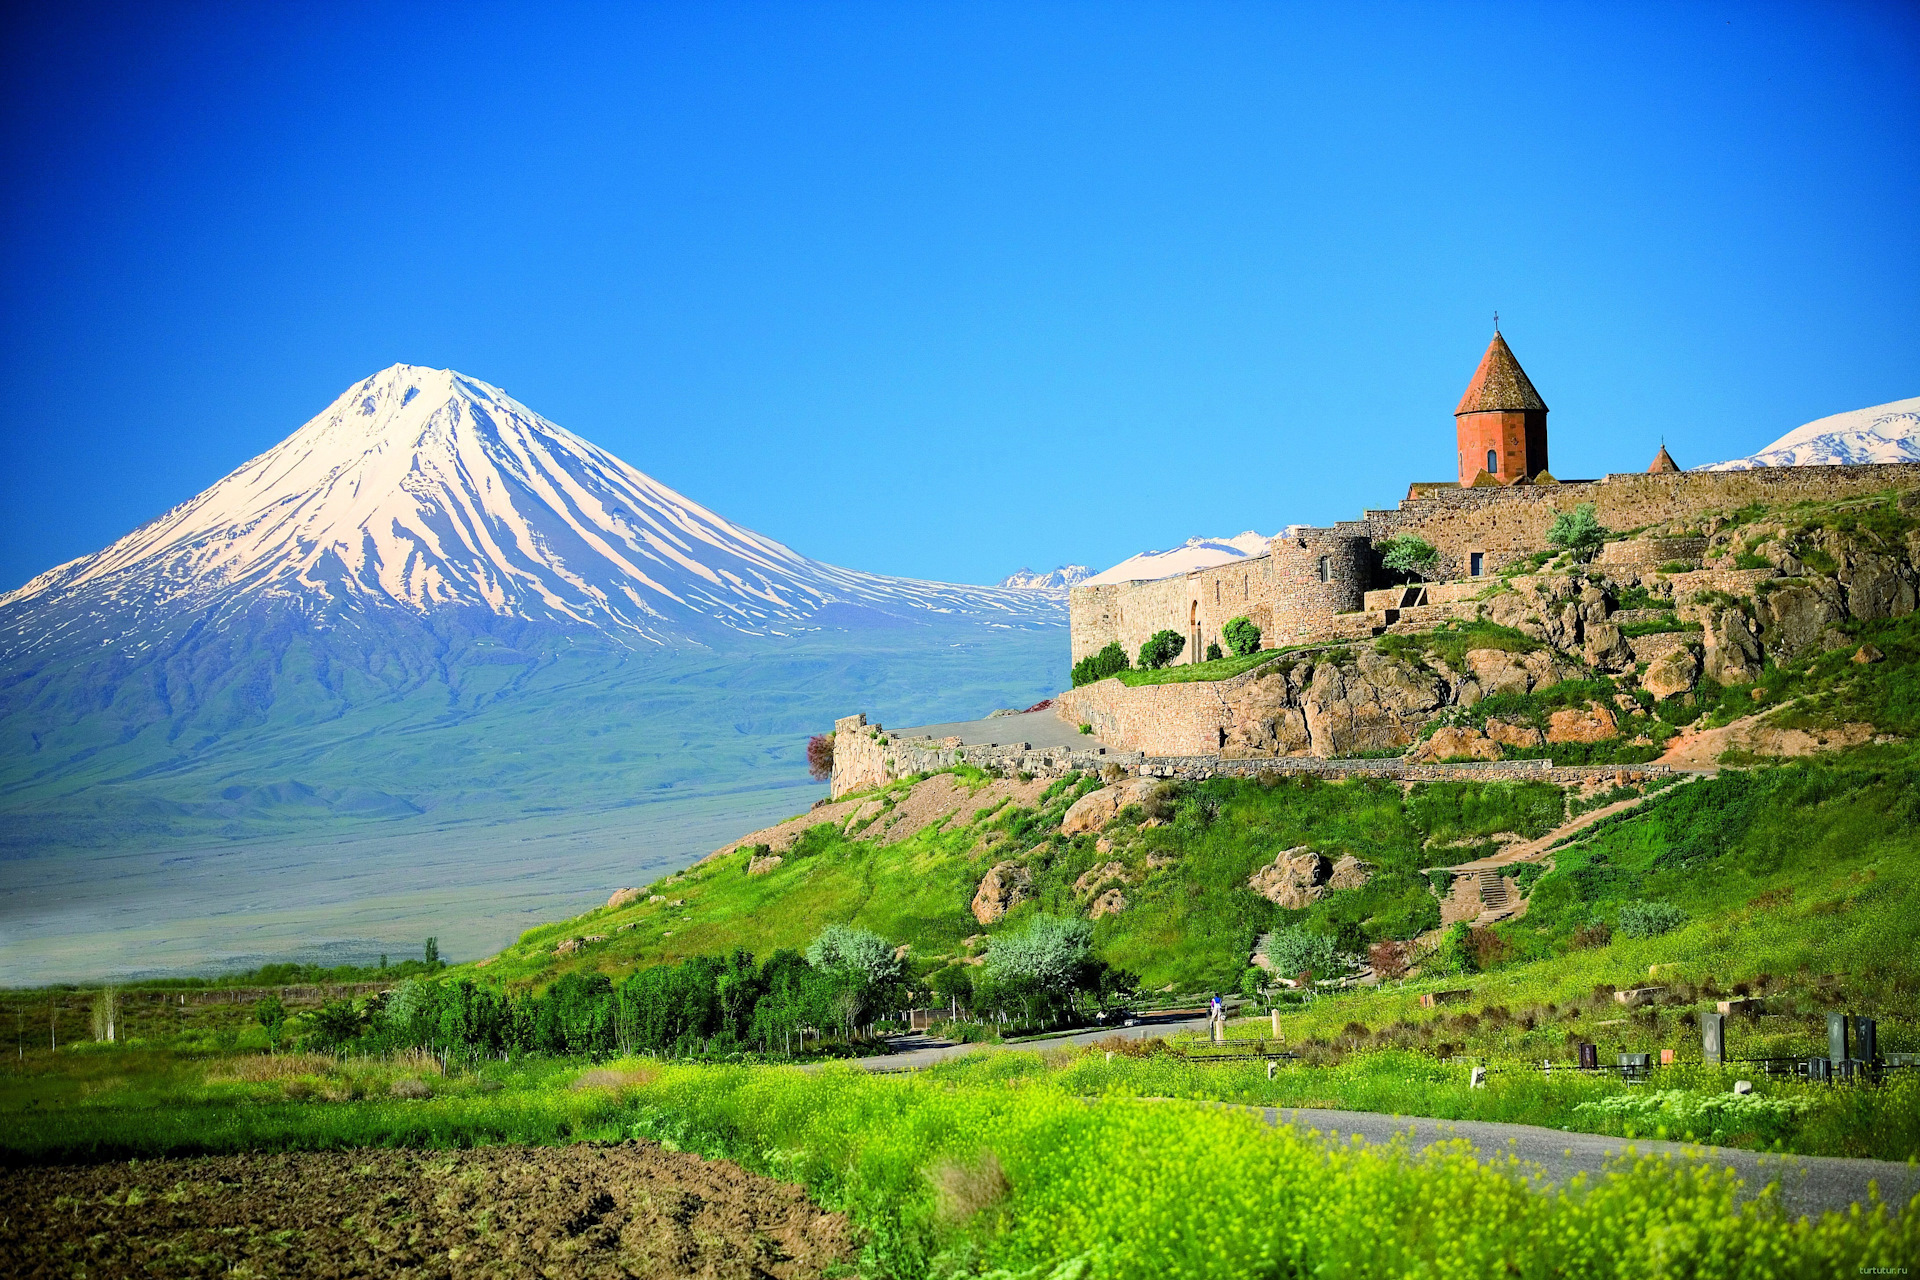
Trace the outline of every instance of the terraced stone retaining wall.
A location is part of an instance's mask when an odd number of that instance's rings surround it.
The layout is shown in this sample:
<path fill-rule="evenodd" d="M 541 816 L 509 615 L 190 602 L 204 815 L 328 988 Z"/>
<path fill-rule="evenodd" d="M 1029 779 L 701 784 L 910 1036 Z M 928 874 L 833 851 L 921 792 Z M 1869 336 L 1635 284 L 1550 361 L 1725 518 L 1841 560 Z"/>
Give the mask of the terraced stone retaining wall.
<path fill-rule="evenodd" d="M 1057 778 L 1072 772 L 1098 771 L 1113 763 L 1132 771 L 1144 759 L 1140 753 L 1114 752 L 1093 745 L 1085 749 L 1036 748 L 1025 742 L 994 744 L 963 744 L 957 739 L 903 739 L 887 733 L 881 725 L 867 723 L 864 714 L 836 719 L 834 764 L 830 792 L 832 799 L 914 775 L 949 769 L 963 763 L 1008 776 L 1026 774 L 1036 778 Z"/>

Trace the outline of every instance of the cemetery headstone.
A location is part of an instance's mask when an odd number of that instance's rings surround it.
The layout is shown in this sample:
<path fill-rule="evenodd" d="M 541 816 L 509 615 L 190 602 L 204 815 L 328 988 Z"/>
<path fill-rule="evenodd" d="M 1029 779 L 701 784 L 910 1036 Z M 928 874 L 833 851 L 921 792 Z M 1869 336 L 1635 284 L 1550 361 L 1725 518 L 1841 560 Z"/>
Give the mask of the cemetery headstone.
<path fill-rule="evenodd" d="M 1709 1064 L 1724 1063 L 1726 1059 L 1725 1046 L 1725 1028 L 1727 1015 L 1723 1013 L 1702 1013 L 1700 1017 L 1702 1030 L 1703 1060 Z"/>

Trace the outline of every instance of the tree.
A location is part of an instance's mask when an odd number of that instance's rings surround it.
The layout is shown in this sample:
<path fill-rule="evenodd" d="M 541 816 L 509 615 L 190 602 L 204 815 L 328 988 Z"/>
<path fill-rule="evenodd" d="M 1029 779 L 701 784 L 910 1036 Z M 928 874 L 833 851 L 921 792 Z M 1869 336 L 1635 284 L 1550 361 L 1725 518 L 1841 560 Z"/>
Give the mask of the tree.
<path fill-rule="evenodd" d="M 835 733 L 814 734 L 807 742 L 806 756 L 810 777 L 816 781 L 826 781 L 831 777 L 834 763 Z"/>
<path fill-rule="evenodd" d="M 275 1047 L 285 1023 L 287 1014 L 284 1005 L 277 995 L 269 995 L 256 1002 L 254 1011 L 255 1021 L 265 1029 L 269 1039 L 270 1048 Z"/>
<path fill-rule="evenodd" d="M 1071 672 L 1072 685 L 1076 687 L 1110 677 L 1129 668 L 1129 661 L 1118 641 L 1110 643 L 1094 654 L 1089 655 L 1073 665 Z"/>
<path fill-rule="evenodd" d="M 1222 628 L 1222 636 L 1231 652 L 1238 657 L 1248 656 L 1259 651 L 1262 637 L 1261 629 L 1246 616 L 1232 618 Z"/>
<path fill-rule="evenodd" d="M 805 959 L 831 983 L 830 1009 L 847 1033 L 864 1024 L 882 996 L 900 977 L 901 963 L 892 944 L 872 931 L 845 925 L 828 925 L 809 947 Z"/>
<path fill-rule="evenodd" d="M 1590 561 L 1599 551 L 1610 536 L 1610 531 L 1597 522 L 1594 504 L 1586 503 L 1557 515 L 1546 533 L 1546 540 L 1550 546 L 1568 553 L 1576 560 L 1582 562 Z"/>
<path fill-rule="evenodd" d="M 1154 633 L 1141 647 L 1138 660 L 1140 668 L 1153 670 L 1164 668 L 1184 650 L 1185 638 L 1171 629 Z"/>
<path fill-rule="evenodd" d="M 323 1049 L 342 1048 L 357 1038 L 364 1026 L 361 1014 L 348 1000 L 330 1001 L 312 1015 L 315 1045 Z"/>
<path fill-rule="evenodd" d="M 929 985 L 935 996 L 948 1004 L 950 1009 L 971 1008 L 974 992 L 972 966 L 961 964 L 953 964 L 934 971 L 929 980 Z"/>
<path fill-rule="evenodd" d="M 980 985 L 993 994 L 1001 1005 L 1019 1005 L 1028 1023 L 1058 1014 L 1062 1006 L 1070 1006 L 1072 993 L 1088 980 L 1093 927 L 1087 920 L 1041 915 L 1034 916 L 1023 930 L 992 939 Z"/>
<path fill-rule="evenodd" d="M 1304 924 L 1274 931 L 1267 943 L 1265 952 L 1275 972 L 1282 975 L 1310 975 L 1315 978 L 1324 978 L 1341 974 L 1351 967 L 1351 958 L 1342 952 L 1334 937 L 1309 931 Z"/>
<path fill-rule="evenodd" d="M 435 965 L 439 963 L 439 950 L 436 937 L 428 937 L 425 942 L 424 951 L 424 957 L 427 965 Z"/>
<path fill-rule="evenodd" d="M 1434 546 L 1416 535 L 1403 534 L 1386 538 L 1377 544 L 1383 567 L 1407 580 L 1430 581 L 1439 575 L 1439 553 Z"/>
<path fill-rule="evenodd" d="M 1224 657 L 1220 645 L 1216 641 L 1208 644 L 1205 654 L 1205 660 L 1209 662 L 1219 661 Z"/>

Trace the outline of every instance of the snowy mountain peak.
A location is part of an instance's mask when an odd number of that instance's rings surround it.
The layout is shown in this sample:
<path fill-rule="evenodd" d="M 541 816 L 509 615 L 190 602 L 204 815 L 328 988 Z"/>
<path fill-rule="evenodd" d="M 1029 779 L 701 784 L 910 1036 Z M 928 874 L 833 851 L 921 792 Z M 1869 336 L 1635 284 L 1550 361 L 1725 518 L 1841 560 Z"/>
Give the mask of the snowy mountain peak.
<path fill-rule="evenodd" d="M 1760 451 L 1750 456 L 1696 468 L 1705 471 L 1739 470 L 1778 466 L 1839 465 L 1920 462 L 1920 396 L 1825 417 L 1796 428 Z"/>
<path fill-rule="evenodd" d="M 352 387 L 294 433 L 191 499 L 97 553 L 51 570 L 0 599 L 6 611 L 80 602 L 96 617 L 181 609 L 226 611 L 270 600 L 311 612 L 344 606 L 397 605 L 415 612 L 474 607 L 500 616 L 583 625 L 662 641 L 714 623 L 749 633 L 778 632 L 834 603 L 1053 618 L 1059 606 L 1028 593 L 886 578 L 825 565 L 721 517 L 537 414 L 496 387 L 454 371 L 395 364 Z"/>
<path fill-rule="evenodd" d="M 1003 588 L 1062 591 L 1080 583 L 1092 575 L 1092 571 L 1087 565 L 1060 565 L 1047 573 L 1038 573 L 1025 566 L 1000 581 L 997 585 Z"/>
<path fill-rule="evenodd" d="M 1134 581 L 1155 580 L 1227 563 L 1232 560 L 1265 554 L 1273 535 L 1264 535 L 1250 530 L 1230 538 L 1191 538 L 1177 548 L 1143 552 L 1083 581 L 1080 585 L 1095 586 Z"/>

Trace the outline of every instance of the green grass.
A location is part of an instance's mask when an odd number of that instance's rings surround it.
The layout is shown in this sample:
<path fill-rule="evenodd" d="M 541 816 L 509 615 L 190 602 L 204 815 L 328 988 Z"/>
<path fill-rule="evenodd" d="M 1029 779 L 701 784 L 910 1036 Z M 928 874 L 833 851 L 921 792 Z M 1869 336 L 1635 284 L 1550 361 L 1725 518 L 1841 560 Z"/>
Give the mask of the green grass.
<path fill-rule="evenodd" d="M 1486 621 L 1463 622 L 1450 621 L 1430 631 L 1412 634 L 1390 634 L 1379 637 L 1375 642 L 1376 649 L 1383 654 L 1424 667 L 1430 657 L 1442 659 L 1455 671 L 1467 670 L 1466 652 L 1479 649 L 1494 649 L 1514 653 L 1529 653 L 1547 646 L 1515 629 Z"/>
<path fill-rule="evenodd" d="M 1247 1072 L 1208 1075 L 1164 1058 L 1104 1060 L 1103 1054 L 992 1053 L 914 1077 L 875 1077 L 852 1070 L 614 1064 L 631 1084 L 578 1088 L 579 1068 L 534 1063 L 497 1068 L 427 1099 L 306 1101 L 150 1095 L 146 1107 L 97 1096 L 57 1113 L 41 1109 L 4 1130 L 6 1159 L 159 1156 L 221 1151 L 649 1139 L 804 1184 L 826 1208 L 846 1211 L 861 1229 L 861 1274 L 897 1277 L 996 1275 L 1145 1277 L 1271 1274 L 1448 1276 L 1497 1274 L 1611 1276 L 1829 1275 L 1909 1260 L 1920 1246 L 1920 1213 L 1866 1212 L 1796 1221 L 1768 1193 L 1735 1204 L 1733 1177 L 1698 1163 L 1623 1158 L 1602 1176 L 1548 1189 L 1531 1185 L 1515 1162 L 1482 1164 L 1460 1145 L 1422 1151 L 1333 1143 L 1201 1100 L 1219 1096 L 1314 1101 L 1307 1071 L 1289 1070 L 1273 1086 Z M 1478 1092 L 1492 1108 L 1548 1105 L 1574 1110 L 1605 1086 L 1565 1078 L 1525 1096 L 1520 1080 Z M 1347 1088 L 1390 1098 L 1395 1074 L 1431 1074 L 1430 1066 L 1379 1056 L 1366 1073 L 1350 1072 Z"/>
<path fill-rule="evenodd" d="M 1157 669 L 1129 668 L 1117 673 L 1117 678 L 1130 687 L 1173 683 L 1218 681 L 1230 678 L 1274 660 L 1280 654 L 1279 650 L 1264 650 L 1248 655 L 1223 657 L 1215 660 L 1172 665 Z"/>
<path fill-rule="evenodd" d="M 1107 833 L 1113 848 L 1102 854 L 1092 833 L 1066 839 L 1057 830 L 1068 804 L 1099 784 L 1091 777 L 1055 787 L 1039 809 L 1005 807 L 968 826 L 925 830 L 895 845 L 859 842 L 824 824 L 807 833 L 770 874 L 749 878 L 745 849 L 655 884 L 650 891 L 686 906 L 642 902 L 536 928 L 491 961 L 450 970 L 452 976 L 541 985 L 573 969 L 623 974 L 635 967 L 745 948 L 761 956 L 781 946 L 803 948 L 826 923 L 854 923 L 910 945 L 917 960 L 960 954 L 966 937 L 1021 927 L 1033 913 L 1084 914 L 1087 905 L 1072 885 L 1089 868 L 1117 860 L 1126 868 L 1128 909 L 1096 923 L 1096 946 L 1111 962 L 1137 972 L 1150 988 L 1235 988 L 1262 931 L 1303 920 L 1360 946 L 1368 936 L 1407 936 L 1438 923 L 1437 906 L 1418 868 L 1469 860 L 1491 850 L 1495 835 L 1539 836 L 1563 819 L 1562 791 L 1547 784 L 1426 784 L 1409 790 L 1377 779 L 1335 783 L 1276 777 L 1263 781 L 1218 779 L 1189 788 L 1169 807 L 1166 826 L 1141 826 L 1139 810 Z M 1363 889 L 1329 897 L 1305 912 L 1285 912 L 1246 888 L 1254 869 L 1283 849 L 1306 844 L 1334 859 L 1349 852 L 1375 866 L 1375 879 Z M 1019 860 L 1032 876 L 1032 898 L 989 929 L 977 924 L 968 907 L 986 868 L 1005 859 Z M 558 941 L 606 934 L 568 957 L 554 955 Z"/>

